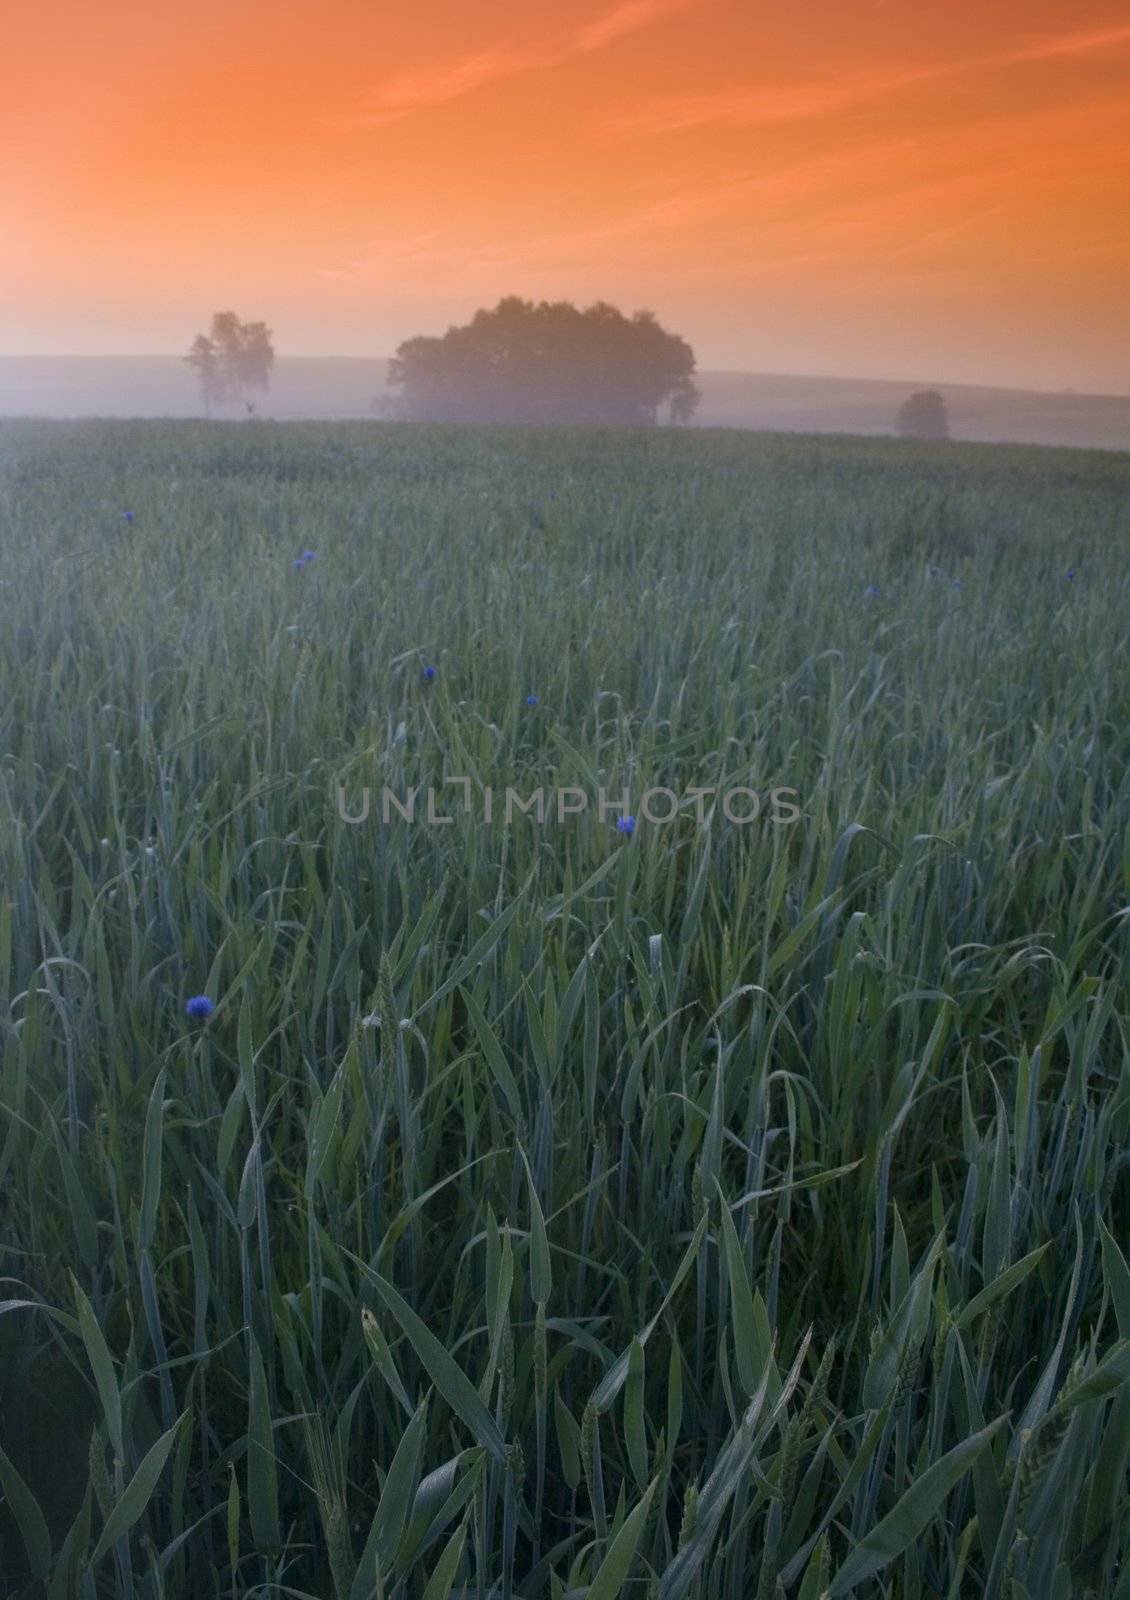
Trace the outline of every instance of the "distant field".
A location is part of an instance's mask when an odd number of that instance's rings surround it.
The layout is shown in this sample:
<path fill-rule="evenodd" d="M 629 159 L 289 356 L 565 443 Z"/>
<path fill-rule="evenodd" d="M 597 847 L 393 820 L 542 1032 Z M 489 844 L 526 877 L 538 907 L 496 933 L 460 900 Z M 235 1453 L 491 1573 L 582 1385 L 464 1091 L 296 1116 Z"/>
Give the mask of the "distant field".
<path fill-rule="evenodd" d="M 195 416 L 201 410 L 184 363 L 168 357 L 92 358 L 0 358 L 0 415 L 87 416 Z M 883 381 L 706 371 L 697 379 L 704 394 L 698 417 L 700 425 L 772 431 L 890 434 L 899 405 L 913 389 L 930 385 L 928 380 Z M 1130 450 L 1130 397 L 1041 392 L 942 384 L 954 433 L 958 438 Z M 373 401 L 384 392 L 385 362 L 374 359 L 280 357 L 270 393 L 259 407 L 263 415 L 279 418 L 339 419 L 375 416 Z"/>
<path fill-rule="evenodd" d="M 965 1600 L 1125 1600 L 1130 1582 L 1130 1170 L 1130 672 L 1130 454 L 731 433 L 87 421 L 0 424 L 0 1594 L 7 1600 L 564 1600 Z"/>

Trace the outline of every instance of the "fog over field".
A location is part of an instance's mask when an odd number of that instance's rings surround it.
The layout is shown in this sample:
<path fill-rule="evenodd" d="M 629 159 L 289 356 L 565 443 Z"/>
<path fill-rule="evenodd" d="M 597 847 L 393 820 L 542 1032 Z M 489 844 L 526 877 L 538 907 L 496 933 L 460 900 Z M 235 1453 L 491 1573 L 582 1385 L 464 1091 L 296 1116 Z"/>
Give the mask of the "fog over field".
<path fill-rule="evenodd" d="M 178 358 L 158 356 L 0 357 L 0 416 L 200 416 L 201 406 L 192 375 Z M 712 370 L 695 374 L 702 393 L 695 425 L 778 431 L 884 434 L 892 432 L 897 409 L 910 391 L 929 382 L 929 376 L 882 380 Z M 955 438 L 1119 449 L 1130 448 L 1130 396 L 1036 391 L 974 385 L 941 385 Z M 331 420 L 381 416 L 389 398 L 384 386 L 385 362 L 377 358 L 278 357 L 269 390 L 257 407 L 259 415 L 283 419 Z"/>

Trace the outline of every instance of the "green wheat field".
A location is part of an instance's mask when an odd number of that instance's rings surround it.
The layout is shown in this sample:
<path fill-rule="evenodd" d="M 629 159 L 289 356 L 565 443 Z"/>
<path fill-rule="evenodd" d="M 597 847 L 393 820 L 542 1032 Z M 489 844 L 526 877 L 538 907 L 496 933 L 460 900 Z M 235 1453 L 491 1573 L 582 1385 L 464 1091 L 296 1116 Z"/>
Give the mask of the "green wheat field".
<path fill-rule="evenodd" d="M 1130 455 L 657 429 L 649 432 L 188 422 L 6 423 L 0 430 L 0 1589 L 3 1600 L 376 1600 L 756 1600 L 1130 1597 L 1130 1051 Z M 590 795 L 584 811 L 503 814 L 506 788 Z M 796 820 L 721 805 L 727 790 L 792 790 Z M 380 808 L 384 789 L 435 791 L 441 822 Z M 639 800 L 652 787 L 675 792 L 671 821 L 648 821 Z M 637 818 L 633 832 L 596 806 L 599 788 Z"/>

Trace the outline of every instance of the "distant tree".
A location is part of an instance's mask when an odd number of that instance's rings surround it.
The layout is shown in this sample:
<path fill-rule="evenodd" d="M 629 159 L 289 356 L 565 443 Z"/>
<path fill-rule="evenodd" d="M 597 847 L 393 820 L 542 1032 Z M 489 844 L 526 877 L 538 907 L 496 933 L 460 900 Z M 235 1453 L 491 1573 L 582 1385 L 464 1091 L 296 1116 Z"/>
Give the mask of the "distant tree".
<path fill-rule="evenodd" d="M 513 296 L 502 299 L 493 310 L 479 310 L 465 326 L 450 327 L 442 337 L 415 337 L 401 344 L 389 366 L 388 383 L 400 390 L 400 414 L 413 419 L 548 423 L 608 423 L 655 424 L 664 405 L 671 423 L 687 423 L 691 418 L 700 395 L 692 380 L 695 366 L 694 350 L 682 339 L 664 330 L 650 311 L 640 311 L 629 317 L 603 301 L 582 310 L 567 302 L 532 302 Z"/>
<path fill-rule="evenodd" d="M 225 396 L 217 348 L 206 335 L 201 334 L 196 337 L 185 360 L 195 370 L 206 414 L 210 415 L 213 404 L 221 403 Z"/>
<path fill-rule="evenodd" d="M 945 400 L 937 390 L 915 392 L 902 405 L 896 418 L 896 429 L 899 436 L 921 440 L 937 440 L 949 438 L 949 425 Z"/>
<path fill-rule="evenodd" d="M 246 397 L 253 392 L 267 392 L 275 358 L 271 330 L 262 322 L 244 323 L 232 311 L 214 313 L 209 334 L 198 334 L 185 359 L 196 373 L 206 412 L 210 416 L 212 405 L 242 401 L 249 415 L 254 415 L 255 405 Z"/>

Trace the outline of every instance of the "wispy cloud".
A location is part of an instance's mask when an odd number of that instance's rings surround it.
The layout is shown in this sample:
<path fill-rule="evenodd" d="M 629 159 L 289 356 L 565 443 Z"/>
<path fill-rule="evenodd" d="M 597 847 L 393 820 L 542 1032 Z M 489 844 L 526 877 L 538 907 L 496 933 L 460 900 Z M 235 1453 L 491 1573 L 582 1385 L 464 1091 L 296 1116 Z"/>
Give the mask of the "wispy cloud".
<path fill-rule="evenodd" d="M 679 132 L 700 126 L 737 127 L 819 118 L 839 111 L 885 101 L 891 95 L 983 71 L 1081 56 L 1098 56 L 1130 50 L 1130 25 L 1037 37 L 1004 51 L 927 66 L 843 74 L 828 79 L 736 86 L 730 90 L 665 99 L 607 122 L 607 131 L 645 136 Z"/>
<path fill-rule="evenodd" d="M 607 218 L 539 229 L 512 226 L 487 238 L 458 230 L 368 240 L 351 258 L 323 271 L 323 276 L 352 285 L 392 282 L 408 268 L 416 290 L 445 297 L 456 279 L 468 294 L 502 293 L 520 284 L 530 293 L 563 292 L 572 281 L 587 283 L 612 260 L 653 286 L 668 273 L 682 285 L 745 272 L 784 282 L 790 274 L 854 272 L 878 279 L 887 274 L 957 271 L 947 241 L 973 236 L 1020 204 L 1036 179 L 1077 180 L 1085 169 L 1105 181 L 1122 163 L 1119 141 L 1104 135 L 1124 125 L 1127 113 L 1120 98 L 1066 112 L 1056 106 L 998 118 L 991 111 L 973 124 L 842 142 L 779 165 L 749 166 L 672 180 L 667 192 Z M 1095 135 L 1087 156 L 1081 156 L 1078 141 L 1086 132 Z M 1109 245 L 1099 242 L 1095 255 L 1109 254 Z"/>
<path fill-rule="evenodd" d="M 955 69 L 946 66 L 840 76 L 830 79 L 746 87 L 706 94 L 676 97 L 621 115 L 606 124 L 608 131 L 646 135 L 683 131 L 692 127 L 708 125 L 737 127 L 819 117 L 835 111 L 882 100 L 890 94 L 946 76 Z"/>
<path fill-rule="evenodd" d="M 759 217 L 758 231 L 763 234 L 777 214 L 790 211 L 799 194 L 840 193 L 845 178 L 859 158 L 859 152 L 837 151 L 788 165 L 787 169 L 765 172 L 742 168 L 674 185 L 664 196 L 603 221 L 517 233 L 480 242 L 423 235 L 376 239 L 350 259 L 320 274 L 342 282 L 380 281 L 392 267 L 411 265 L 416 283 L 448 284 L 454 272 L 464 286 L 495 285 L 516 271 L 567 270 L 592 267 L 607 259 L 610 247 L 644 245 L 652 261 L 664 242 L 710 222 L 728 218 L 749 221 L 754 207 Z"/>
<path fill-rule="evenodd" d="M 651 26 L 667 15 L 687 8 L 699 0 L 621 0 L 621 3 L 589 22 L 578 27 L 573 35 L 569 55 L 581 54 L 602 48 L 619 39 Z"/>
<path fill-rule="evenodd" d="M 552 67 L 606 47 L 620 39 L 650 27 L 668 15 L 702 4 L 704 0 L 621 0 L 618 5 L 554 38 L 531 44 L 499 44 L 422 72 L 397 75 L 375 88 L 358 108 L 334 121 L 353 128 L 379 126 L 398 121 L 415 112 L 454 100 L 491 82 L 509 78 L 531 70 Z"/>
<path fill-rule="evenodd" d="M 443 103 L 470 92 L 493 79 L 520 69 L 523 58 L 516 53 L 495 47 L 423 73 L 406 73 L 388 80 L 373 96 L 367 115 L 369 121 L 394 120 L 416 109 Z"/>
<path fill-rule="evenodd" d="M 1002 60 L 1014 62 L 1037 61 L 1086 54 L 1104 53 L 1130 47 L 1130 24 L 1108 28 L 1085 30 L 1063 35 L 1053 35 L 1036 38 L 1008 53 Z"/>

